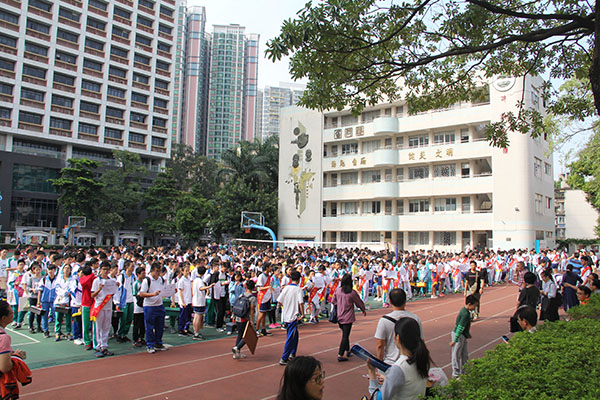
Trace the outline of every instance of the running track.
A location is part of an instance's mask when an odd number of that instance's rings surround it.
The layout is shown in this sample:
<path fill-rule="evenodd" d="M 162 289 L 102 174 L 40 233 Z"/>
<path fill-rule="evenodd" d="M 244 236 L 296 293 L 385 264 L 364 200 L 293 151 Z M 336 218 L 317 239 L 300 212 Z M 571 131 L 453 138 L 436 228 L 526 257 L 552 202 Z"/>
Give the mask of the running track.
<path fill-rule="evenodd" d="M 154 354 L 140 353 L 33 370 L 33 383 L 21 389 L 21 397 L 25 399 L 156 399 L 224 398 L 241 399 L 275 399 L 284 368 L 278 364 L 285 339 L 285 330 L 273 330 L 274 335 L 260 339 L 255 355 L 250 355 L 246 347 L 243 351 L 248 357 L 242 360 L 233 360 L 231 350 L 234 343 L 233 337 L 174 347 L 167 351 Z M 366 372 L 365 364 L 354 356 L 349 362 L 338 363 L 336 358 L 341 332 L 335 325 L 323 320 L 320 324 L 301 327 L 298 355 L 312 355 L 320 360 L 327 375 L 323 399 L 356 399 L 367 393 L 368 381 L 363 376 Z M 461 294 L 437 299 L 428 299 L 408 304 L 407 310 L 416 313 L 421 318 L 428 348 L 436 365 L 443 368 L 450 375 L 450 332 L 454 326 L 456 315 L 465 302 Z M 504 285 L 486 289 L 482 297 L 482 318 L 471 326 L 472 337 L 469 341 L 470 358 L 481 357 L 485 351 L 500 343 L 500 335 L 508 333 L 508 319 L 514 313 L 517 294 L 517 287 Z M 358 343 L 375 353 L 374 331 L 378 320 L 388 310 L 380 309 L 368 313 L 366 318 L 359 314 L 351 332 L 351 344 Z"/>

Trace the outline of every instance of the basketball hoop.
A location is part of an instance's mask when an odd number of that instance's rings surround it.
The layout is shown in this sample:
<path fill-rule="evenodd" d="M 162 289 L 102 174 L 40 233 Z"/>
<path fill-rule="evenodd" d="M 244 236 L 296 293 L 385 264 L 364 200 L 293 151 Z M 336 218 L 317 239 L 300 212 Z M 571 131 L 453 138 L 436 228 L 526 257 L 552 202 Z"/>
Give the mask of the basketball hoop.
<path fill-rule="evenodd" d="M 246 228 L 245 231 L 246 234 L 249 234 L 250 232 L 250 228 Z"/>

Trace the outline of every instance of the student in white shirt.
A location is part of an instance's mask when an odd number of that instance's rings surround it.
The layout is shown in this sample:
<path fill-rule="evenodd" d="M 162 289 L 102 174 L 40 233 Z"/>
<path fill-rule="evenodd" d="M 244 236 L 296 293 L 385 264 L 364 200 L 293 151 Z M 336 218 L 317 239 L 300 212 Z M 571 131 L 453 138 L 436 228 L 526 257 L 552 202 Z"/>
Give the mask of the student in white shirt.
<path fill-rule="evenodd" d="M 75 345 L 83 345 L 84 343 L 82 335 L 81 300 L 82 294 L 82 288 L 79 282 L 79 277 L 82 273 L 80 268 L 78 274 L 72 273 L 67 285 L 70 296 L 70 303 L 72 318 L 72 330 L 74 342 Z"/>
<path fill-rule="evenodd" d="M 133 285 L 135 278 L 133 274 L 134 268 L 134 263 L 126 259 L 123 263 L 123 270 L 117 279 L 120 291 L 119 306 L 123 313 L 122 313 L 116 340 L 120 343 L 129 341 L 128 334 L 134 315 L 134 306 Z"/>
<path fill-rule="evenodd" d="M 90 314 L 92 318 L 95 316 L 95 320 L 93 326 L 95 334 L 96 350 L 94 354 L 98 358 L 106 356 L 110 356 L 114 354 L 108 350 L 108 337 L 110 330 L 112 314 L 112 295 L 104 287 L 110 279 L 108 275 L 111 267 L 109 261 L 104 261 L 101 265 L 98 277 L 93 281 L 91 291 L 91 297 L 95 300 Z"/>
<path fill-rule="evenodd" d="M 304 309 L 303 290 L 298 286 L 301 276 L 299 272 L 293 271 L 291 274 L 291 283 L 282 290 L 278 298 L 278 302 L 282 308 L 282 319 L 285 325 L 287 331 L 287 335 L 284 347 L 284 351 L 279 365 L 286 365 L 290 357 L 296 356 L 299 338 L 298 327 L 298 322 L 304 314 Z"/>
<path fill-rule="evenodd" d="M 194 313 L 193 322 L 194 335 L 192 339 L 199 340 L 204 339 L 204 337 L 200 332 L 204 326 L 204 314 L 206 310 L 206 294 L 215 284 L 209 285 L 208 286 L 201 276 L 204 276 L 206 272 L 206 267 L 200 265 L 197 272 L 197 277 L 193 280 L 191 289 L 192 293 L 192 308 Z"/>
<path fill-rule="evenodd" d="M 189 326 L 191 322 L 192 312 L 192 291 L 189 264 L 184 263 L 181 273 L 181 275 L 177 282 L 177 293 L 176 297 L 180 308 L 180 313 L 178 321 L 178 332 L 180 336 L 186 336 L 190 334 L 189 330 Z"/>
<path fill-rule="evenodd" d="M 71 328 L 70 295 L 68 286 L 71 279 L 71 266 L 67 264 L 62 267 L 62 276 L 57 277 L 56 292 L 56 297 L 54 301 L 55 311 L 55 341 L 59 341 L 62 339 L 71 339 Z M 59 312 L 56 308 L 57 306 L 61 307 L 65 307 L 70 311 L 66 313 Z M 66 331 L 66 335 L 63 335 L 62 328 L 63 319 L 65 319 Z"/>
<path fill-rule="evenodd" d="M 162 267 L 158 262 L 154 262 L 151 266 L 150 272 L 150 276 L 143 280 L 140 290 L 139 296 L 144 298 L 143 306 L 144 308 L 144 316 L 146 335 L 146 344 L 148 353 L 153 354 L 158 350 L 163 351 L 168 350 L 162 342 L 165 318 L 165 311 L 161 294 L 165 285 L 165 281 L 160 275 Z"/>

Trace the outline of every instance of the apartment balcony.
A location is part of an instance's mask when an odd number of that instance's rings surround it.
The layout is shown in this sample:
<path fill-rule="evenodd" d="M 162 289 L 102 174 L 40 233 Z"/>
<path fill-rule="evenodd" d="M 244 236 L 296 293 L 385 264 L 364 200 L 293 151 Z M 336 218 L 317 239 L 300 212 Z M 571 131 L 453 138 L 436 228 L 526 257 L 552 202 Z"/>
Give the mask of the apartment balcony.
<path fill-rule="evenodd" d="M 133 121 L 130 121 L 130 127 L 141 130 L 146 131 L 147 131 L 148 127 L 148 125 L 147 124 Z"/>
<path fill-rule="evenodd" d="M 170 94 L 169 90 L 167 90 L 155 87 L 155 93 L 165 96 L 169 97 L 170 95 Z"/>
<path fill-rule="evenodd" d="M 108 12 L 104 10 L 97 8 L 91 5 L 88 5 L 88 10 L 98 15 L 102 16 L 106 18 L 108 17 Z"/>
<path fill-rule="evenodd" d="M 13 96 L 9 94 L 0 93 L 0 101 L 9 103 L 13 103 Z"/>
<path fill-rule="evenodd" d="M 18 9 L 22 8 L 21 7 L 21 2 L 16 0 L 0 0 L 0 3 L 3 3 L 9 5 Z"/>
<path fill-rule="evenodd" d="M 81 29 L 81 24 L 78 22 L 71 20 L 71 19 L 60 16 L 59 15 L 58 21 L 63 24 L 66 25 L 79 29 Z"/>
<path fill-rule="evenodd" d="M 77 72 L 77 66 L 76 64 L 72 64 L 59 60 L 55 60 L 55 61 L 54 65 L 58 67 L 66 69 L 72 71 Z"/>
<path fill-rule="evenodd" d="M 24 58 L 36 61 L 37 62 L 47 65 L 49 61 L 48 57 L 33 53 L 25 51 L 24 54 Z M 16 51 L 15 49 L 15 53 L 16 55 Z"/>
<path fill-rule="evenodd" d="M 166 58 L 170 60 L 171 58 L 171 53 L 169 53 L 165 51 L 158 49 L 157 52 L 158 55 L 162 57 Z"/>
<path fill-rule="evenodd" d="M 9 127 L 9 129 L 12 125 L 12 120 L 10 119 L 0 118 L 0 127 Z"/>
<path fill-rule="evenodd" d="M 46 42 L 50 42 L 50 35 L 40 32 L 34 30 L 27 27 L 26 31 L 26 35 L 30 37 L 30 38 L 34 38 L 46 41 Z"/>
<path fill-rule="evenodd" d="M 14 47 L 10 47 L 2 44 L 0 44 L 0 52 L 8 54 L 15 55 L 16 56 L 18 52 L 18 49 Z M 26 53 L 24 54 L 28 54 L 30 53 Z"/>
<path fill-rule="evenodd" d="M 85 89 L 81 89 L 81 94 L 85 96 L 97 99 L 102 99 L 102 95 L 100 92 L 96 92 Z"/>
<path fill-rule="evenodd" d="M 84 67 L 83 70 L 84 77 L 85 76 L 93 76 L 102 79 L 103 77 L 104 76 L 102 71 L 98 71 L 93 69 Z"/>
<path fill-rule="evenodd" d="M 110 116 L 106 116 L 105 120 L 106 122 L 118 125 L 124 125 L 124 119 L 122 118 L 114 117 Z"/>
<path fill-rule="evenodd" d="M 16 72 L 3 69 L 0 69 L 0 77 L 15 79 L 15 73 Z"/>
<path fill-rule="evenodd" d="M 164 32 L 160 31 L 159 32 L 159 37 L 161 37 L 168 40 L 172 42 L 173 40 L 173 36 Z"/>
<path fill-rule="evenodd" d="M 74 112 L 73 108 L 66 107 L 57 105 L 51 105 L 51 111 L 69 115 L 73 115 L 75 113 Z"/>
<path fill-rule="evenodd" d="M 131 26 L 132 25 L 132 21 L 129 19 L 124 18 L 118 15 L 113 15 L 113 20 L 125 25 Z"/>
<path fill-rule="evenodd" d="M 90 134 L 82 132 L 78 132 L 78 139 L 94 142 L 98 142 L 99 141 L 99 137 L 98 135 Z"/>
<path fill-rule="evenodd" d="M 33 15 L 41 16 L 50 20 L 52 20 L 52 13 L 38 8 L 34 6 L 30 5 L 28 7 L 28 13 L 35 14 Z"/>
<path fill-rule="evenodd" d="M 87 25 L 86 27 L 86 31 L 93 34 L 103 37 L 106 37 L 107 34 L 105 30 L 101 30 L 91 26 Z M 94 8 L 90 6 L 89 8 L 91 9 Z"/>
<path fill-rule="evenodd" d="M 81 118 L 82 117 L 99 121 L 100 119 L 100 114 L 82 110 L 81 109 L 79 114 Z"/>
<path fill-rule="evenodd" d="M 72 130 L 61 129 L 59 128 L 50 127 L 49 132 L 52 135 L 60 136 L 65 137 L 72 137 Z"/>
<path fill-rule="evenodd" d="M 166 153 L 166 149 L 165 147 L 152 145 L 151 148 L 151 149 L 153 152 Z"/>
<path fill-rule="evenodd" d="M 77 0 L 61 0 L 64 1 L 66 3 L 73 5 L 79 8 L 82 8 L 82 2 Z"/>
<path fill-rule="evenodd" d="M 154 106 L 153 110 L 154 112 L 166 115 L 168 115 L 168 110 L 167 108 L 157 107 L 159 106 Z"/>
<path fill-rule="evenodd" d="M 159 133 L 166 134 L 168 133 L 167 129 L 163 127 L 155 126 L 153 124 L 152 129 L 152 131 L 155 132 Z"/>
<path fill-rule="evenodd" d="M 45 108 L 45 104 L 42 102 L 34 100 L 23 98 L 20 99 L 20 104 L 26 106 L 43 110 Z"/>
<path fill-rule="evenodd" d="M 56 41 L 59 45 L 70 48 L 75 50 L 79 50 L 79 46 L 78 42 L 74 42 L 60 38 L 57 38 Z"/>
<path fill-rule="evenodd" d="M 394 117 L 378 117 L 373 122 L 373 135 L 380 135 L 397 133 L 399 130 L 399 122 L 398 118 Z"/>
<path fill-rule="evenodd" d="M 36 85 L 43 86 L 45 87 L 46 85 L 47 84 L 45 79 L 43 79 L 27 75 L 22 75 L 22 81 L 24 82 L 31 83 Z"/>
<path fill-rule="evenodd" d="M 133 81 L 132 84 L 133 87 L 144 90 L 145 91 L 149 91 L 150 89 L 150 85 L 135 81 Z"/>
<path fill-rule="evenodd" d="M 138 23 L 137 26 L 138 29 L 144 31 L 153 35 L 154 33 L 154 32 L 153 28 Z"/>
<path fill-rule="evenodd" d="M 138 9 L 154 17 L 155 11 L 152 9 L 144 6 L 140 4 L 138 4 Z"/>
<path fill-rule="evenodd" d="M 19 30 L 19 25 L 6 21 L 1 20 L 0 23 L 0 27 L 3 28 L 4 28 L 18 32 Z"/>
<path fill-rule="evenodd" d="M 72 86 L 56 82 L 53 82 L 53 88 L 59 90 L 65 91 L 66 92 L 75 93 L 76 89 L 74 86 Z M 82 89 L 82 93 L 83 95 L 83 91 Z"/>
<path fill-rule="evenodd" d="M 148 104 L 146 104 L 134 101 L 131 101 L 131 106 L 135 108 L 143 109 L 148 110 Z"/>
<path fill-rule="evenodd" d="M 108 78 L 109 81 L 117 83 L 126 86 L 128 82 L 127 81 L 126 79 L 112 75 L 109 75 Z"/>
<path fill-rule="evenodd" d="M 128 59 L 112 54 L 110 56 L 110 60 L 113 61 L 126 65 L 130 64 L 129 63 Z"/>
<path fill-rule="evenodd" d="M 121 3 L 130 7 L 133 7 L 133 2 L 129 0 L 116 0 L 116 1 Z"/>
<path fill-rule="evenodd" d="M 144 144 L 133 142 L 129 142 L 128 145 L 128 147 L 142 150 L 146 150 L 147 148 L 146 144 Z"/>
<path fill-rule="evenodd" d="M 121 36 L 115 35 L 113 34 L 111 37 L 113 41 L 118 42 L 124 44 L 128 46 L 130 45 L 130 40 Z"/>
<path fill-rule="evenodd" d="M 134 67 L 140 69 L 147 71 L 151 71 L 151 69 L 152 69 L 150 65 L 145 64 L 135 61 L 134 62 Z"/>
<path fill-rule="evenodd" d="M 52 158 L 65 159 L 65 152 L 59 151 L 54 151 L 46 149 L 32 148 L 30 147 L 13 144 L 12 151 L 17 153 L 24 154 L 39 156 Z"/>
<path fill-rule="evenodd" d="M 148 46 L 137 42 L 136 41 L 135 46 L 136 49 L 144 51 L 150 54 L 154 53 L 153 52 L 153 50 L 151 46 Z"/>
<path fill-rule="evenodd" d="M 123 146 L 123 140 L 121 139 L 109 138 L 105 137 L 104 139 L 104 143 L 106 144 L 119 146 Z"/>
<path fill-rule="evenodd" d="M 160 17 L 161 19 L 169 22 L 173 24 L 174 24 L 174 18 L 165 14 L 161 13 L 160 12 Z"/>
<path fill-rule="evenodd" d="M 107 95 L 107 100 L 111 102 L 120 104 L 125 105 L 126 105 L 126 100 L 122 98 L 109 95 Z"/>
<path fill-rule="evenodd" d="M 43 125 L 36 124 L 27 122 L 19 121 L 18 126 L 19 129 L 41 133 L 43 132 Z"/>

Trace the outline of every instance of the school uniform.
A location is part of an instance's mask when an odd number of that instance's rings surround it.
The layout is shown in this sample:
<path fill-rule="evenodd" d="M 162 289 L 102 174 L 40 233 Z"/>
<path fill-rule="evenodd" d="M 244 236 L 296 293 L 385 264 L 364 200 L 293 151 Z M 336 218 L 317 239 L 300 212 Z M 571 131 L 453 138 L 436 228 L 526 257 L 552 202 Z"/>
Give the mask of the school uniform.
<path fill-rule="evenodd" d="M 123 338 L 128 335 L 129 329 L 134 317 L 134 304 L 133 287 L 134 275 L 128 276 L 123 272 L 118 276 L 117 280 L 120 286 L 119 299 L 119 306 L 123 313 L 121 316 L 119 329 L 117 335 L 118 337 Z"/>
<path fill-rule="evenodd" d="M 56 287 L 58 286 L 59 280 L 57 276 L 52 279 L 47 275 L 41 279 L 39 288 L 41 292 L 40 300 L 41 304 L 42 312 L 41 318 L 43 332 L 48 332 L 49 328 L 48 323 L 49 315 L 54 315 L 54 301 L 56 297 Z"/>
<path fill-rule="evenodd" d="M 162 346 L 162 341 L 164 328 L 165 316 L 166 315 L 162 297 L 160 294 L 158 296 L 144 297 L 143 305 L 144 311 L 144 318 L 146 334 L 146 344 L 149 350 L 156 346 L 154 345 Z M 140 292 L 143 293 L 151 293 L 164 290 L 165 280 L 160 276 L 156 280 L 149 276 L 142 281 Z"/>
<path fill-rule="evenodd" d="M 64 278 L 64 276 L 57 278 L 56 293 L 56 297 L 54 301 L 54 306 L 64 306 L 69 307 L 70 303 L 70 296 L 68 287 L 70 278 Z M 66 332 L 69 336 L 71 333 L 71 313 L 64 314 L 57 311 L 55 313 L 55 333 L 58 335 L 62 333 L 62 328 L 63 318 L 65 321 Z"/>
<path fill-rule="evenodd" d="M 191 281 L 189 277 L 182 276 L 177 283 L 177 296 L 176 294 L 177 301 L 180 307 L 180 313 L 178 321 L 178 327 L 179 333 L 187 332 L 189 330 L 189 326 L 191 322 L 192 312 L 192 292 Z"/>
<path fill-rule="evenodd" d="M 72 317 L 72 331 L 74 340 L 82 340 L 82 322 L 80 308 L 81 310 L 81 304 L 82 290 L 80 285 L 79 280 L 76 276 L 72 276 L 68 283 L 68 288 L 70 296 L 70 300 L 71 314 L 79 314 Z"/>
<path fill-rule="evenodd" d="M 143 306 L 139 306 L 136 299 L 133 304 L 133 327 L 132 338 L 134 343 L 143 340 L 145 337 L 145 330 L 144 313 Z M 141 283 L 138 279 L 133 284 L 133 296 L 137 295 L 141 287 Z"/>
<path fill-rule="evenodd" d="M 97 350 L 103 350 L 108 348 L 108 338 L 110 330 L 112 315 L 112 303 L 110 297 L 103 306 L 101 305 L 109 295 L 103 287 L 94 299 L 94 303 L 93 307 L 96 309 L 102 307 L 100 308 L 93 324 L 94 337 L 95 341 L 94 346 Z M 111 280 L 111 278 L 103 279 L 98 277 L 93 281 L 91 289 L 92 293 L 98 291 L 100 284 L 105 285 L 107 281 Z"/>

